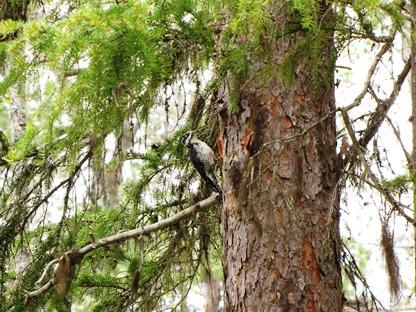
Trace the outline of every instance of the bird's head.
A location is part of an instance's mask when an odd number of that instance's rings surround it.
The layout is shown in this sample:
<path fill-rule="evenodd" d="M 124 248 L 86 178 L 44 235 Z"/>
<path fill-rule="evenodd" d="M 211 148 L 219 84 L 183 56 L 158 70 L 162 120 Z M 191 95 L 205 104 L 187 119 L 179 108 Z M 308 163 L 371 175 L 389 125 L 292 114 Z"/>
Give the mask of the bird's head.
<path fill-rule="evenodd" d="M 181 135 L 180 142 L 183 144 L 187 146 L 189 145 L 187 144 L 189 144 L 191 140 L 194 136 L 195 131 L 187 131 L 189 132 L 185 132 L 182 136 Z"/>

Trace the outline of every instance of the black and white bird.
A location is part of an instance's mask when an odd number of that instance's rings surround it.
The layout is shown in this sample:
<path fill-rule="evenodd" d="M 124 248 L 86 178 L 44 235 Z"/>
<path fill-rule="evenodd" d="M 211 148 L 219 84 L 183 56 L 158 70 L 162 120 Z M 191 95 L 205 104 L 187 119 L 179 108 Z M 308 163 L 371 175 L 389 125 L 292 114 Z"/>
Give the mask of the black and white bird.
<path fill-rule="evenodd" d="M 220 194 L 222 194 L 222 190 L 217 181 L 215 175 L 215 156 L 212 150 L 209 145 L 202 141 L 196 138 L 195 131 L 190 131 L 183 134 L 181 138 L 181 142 L 188 148 L 189 152 L 190 159 L 196 169 L 204 180 L 211 186 Z"/>

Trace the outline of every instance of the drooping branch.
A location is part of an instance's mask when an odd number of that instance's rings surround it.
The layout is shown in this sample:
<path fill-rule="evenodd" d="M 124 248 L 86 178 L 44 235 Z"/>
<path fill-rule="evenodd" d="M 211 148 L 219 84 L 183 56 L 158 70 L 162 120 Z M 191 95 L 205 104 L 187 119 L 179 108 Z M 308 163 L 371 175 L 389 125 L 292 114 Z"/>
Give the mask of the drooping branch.
<path fill-rule="evenodd" d="M 81 256 L 85 256 L 88 253 L 96 249 L 132 238 L 138 237 L 142 235 L 154 232 L 171 226 L 189 217 L 195 213 L 200 210 L 207 209 L 215 204 L 219 196 L 220 195 L 216 194 L 191 206 L 180 212 L 170 217 L 155 223 L 149 225 L 142 228 L 138 228 L 118 233 L 108 237 L 103 238 L 95 242 L 89 244 L 85 246 L 78 250 L 78 251 Z"/>
<path fill-rule="evenodd" d="M 73 271 L 75 265 L 80 263 L 85 255 L 90 252 L 99 248 L 113 244 L 125 241 L 129 239 L 135 238 L 167 228 L 176 224 L 183 220 L 189 218 L 197 212 L 200 211 L 205 210 L 213 206 L 218 202 L 220 196 L 219 194 L 215 194 L 191 206 L 172 216 L 158 222 L 142 227 L 117 233 L 107 237 L 102 238 L 94 242 L 88 244 L 78 250 L 72 250 L 65 253 L 60 259 L 53 260 L 54 264 L 58 260 L 60 264 L 56 270 L 55 275 L 60 269 L 61 263 L 65 263 L 64 259 L 69 259 L 72 267 L 67 271 Z M 31 298 L 40 296 L 41 295 L 55 285 L 56 285 L 57 281 L 55 277 L 54 277 L 41 287 L 33 291 L 25 291 L 25 303 L 27 303 Z"/>
<path fill-rule="evenodd" d="M 375 57 L 367 73 L 367 76 L 360 93 L 357 96 L 351 104 L 345 107 L 344 108 L 344 109 L 349 110 L 357 106 L 361 103 L 362 100 L 369 91 L 369 89 L 371 85 L 371 81 L 375 72 L 376 69 L 382 58 L 390 49 L 392 45 L 395 35 L 394 37 L 394 32 L 388 36 L 388 40 L 387 41 L 382 47 Z"/>
<path fill-rule="evenodd" d="M 55 285 L 55 283 L 54 279 L 50 279 L 48 282 L 41 287 L 32 292 L 24 291 L 25 293 L 25 304 L 27 304 L 31 298 L 40 296 L 41 294 L 45 292 L 53 286 Z"/>
<path fill-rule="evenodd" d="M 55 264 L 59 262 L 59 259 L 54 259 L 48 263 L 45 268 L 41 276 L 35 283 L 35 285 L 40 284 L 42 283 L 46 276 L 50 268 Z"/>
<path fill-rule="evenodd" d="M 376 109 L 370 118 L 368 126 L 359 140 L 359 144 L 364 147 L 368 145 L 368 144 L 374 136 L 377 131 L 382 123 L 385 119 L 389 110 L 394 103 L 409 72 L 411 67 L 410 57 L 406 62 L 393 87 L 393 89 L 390 95 L 387 99 L 383 100 L 379 99 L 372 88 L 370 88 L 370 93 L 379 104 Z"/>
<path fill-rule="evenodd" d="M 390 192 L 386 191 L 375 175 L 372 171 L 369 164 L 365 158 L 362 148 L 354 133 L 355 133 L 348 116 L 347 112 L 342 109 L 341 113 L 349 135 L 353 143 L 351 147 L 353 153 L 355 153 L 360 161 L 364 167 L 368 176 L 372 183 L 372 185 L 392 206 L 398 213 L 400 215 L 405 218 L 407 222 L 416 226 L 416 221 L 408 215 L 406 213 L 398 202 L 393 197 Z"/>
<path fill-rule="evenodd" d="M 389 110 L 394 103 L 409 72 L 411 67 L 410 58 L 405 64 L 401 72 L 398 76 L 394 84 L 392 91 L 389 96 L 389 97 L 383 100 L 378 98 L 370 84 L 366 87 L 374 98 L 378 104 L 376 110 L 371 114 L 368 125 L 361 137 L 357 139 L 357 143 L 360 148 L 365 148 L 377 132 L 379 128 L 383 122 L 386 118 Z M 347 153 L 343 164 L 344 168 L 350 167 L 352 166 L 351 161 L 355 159 L 359 150 L 354 147 L 356 146 L 351 146 Z M 346 116 L 347 111 L 354 107 L 352 103 L 351 105 L 338 109 L 343 116 L 344 121 L 346 120 L 345 116 Z"/>

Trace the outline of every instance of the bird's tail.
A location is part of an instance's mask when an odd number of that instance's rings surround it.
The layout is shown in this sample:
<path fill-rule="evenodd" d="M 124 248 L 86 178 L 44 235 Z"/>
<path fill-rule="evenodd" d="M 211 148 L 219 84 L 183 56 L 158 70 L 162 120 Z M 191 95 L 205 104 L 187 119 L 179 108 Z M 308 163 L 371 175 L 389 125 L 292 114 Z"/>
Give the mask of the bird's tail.
<path fill-rule="evenodd" d="M 208 179 L 212 187 L 220 194 L 222 194 L 222 190 L 217 181 L 215 177 L 216 176 L 208 176 Z"/>

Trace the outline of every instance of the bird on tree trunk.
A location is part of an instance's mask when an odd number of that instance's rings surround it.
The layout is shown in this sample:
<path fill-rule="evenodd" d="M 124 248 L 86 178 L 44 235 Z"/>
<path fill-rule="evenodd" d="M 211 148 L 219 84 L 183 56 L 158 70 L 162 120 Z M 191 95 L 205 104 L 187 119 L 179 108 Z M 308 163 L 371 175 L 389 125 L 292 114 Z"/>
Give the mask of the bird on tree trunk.
<path fill-rule="evenodd" d="M 204 180 L 220 194 L 222 194 L 222 190 L 217 181 L 215 175 L 215 157 L 214 153 L 208 144 L 200 140 L 196 137 L 195 131 L 190 131 L 183 134 L 181 138 L 181 142 L 188 148 L 189 152 L 189 156 L 191 161 L 196 169 Z"/>

